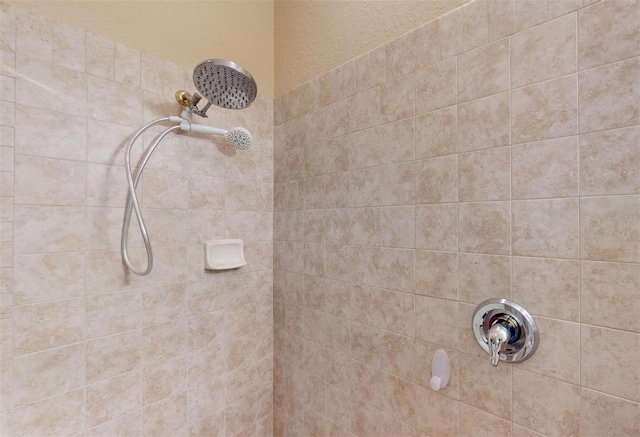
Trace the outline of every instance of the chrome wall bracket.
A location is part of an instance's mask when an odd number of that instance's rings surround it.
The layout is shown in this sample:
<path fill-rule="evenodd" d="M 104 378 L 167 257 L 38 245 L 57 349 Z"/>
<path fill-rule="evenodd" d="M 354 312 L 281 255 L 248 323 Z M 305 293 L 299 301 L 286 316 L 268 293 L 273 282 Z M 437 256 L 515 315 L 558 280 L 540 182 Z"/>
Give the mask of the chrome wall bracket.
<path fill-rule="evenodd" d="M 472 320 L 472 328 L 476 339 L 479 344 L 490 356 L 491 365 L 497 366 L 499 361 L 510 362 L 520 362 L 529 358 L 537 348 L 539 340 L 539 335 L 536 323 L 530 314 L 521 305 L 506 299 L 499 298 L 486 300 L 479 305 L 474 312 Z"/>

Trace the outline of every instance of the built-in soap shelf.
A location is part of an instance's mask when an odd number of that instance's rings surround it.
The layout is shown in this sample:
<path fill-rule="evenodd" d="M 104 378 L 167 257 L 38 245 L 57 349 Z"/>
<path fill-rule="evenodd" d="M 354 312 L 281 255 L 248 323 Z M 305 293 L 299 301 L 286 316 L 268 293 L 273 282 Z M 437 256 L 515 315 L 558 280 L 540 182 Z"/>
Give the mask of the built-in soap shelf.
<path fill-rule="evenodd" d="M 204 269 L 217 271 L 235 269 L 246 265 L 247 263 L 244 256 L 243 243 L 242 239 L 223 239 L 219 240 L 212 240 L 204 242 Z"/>

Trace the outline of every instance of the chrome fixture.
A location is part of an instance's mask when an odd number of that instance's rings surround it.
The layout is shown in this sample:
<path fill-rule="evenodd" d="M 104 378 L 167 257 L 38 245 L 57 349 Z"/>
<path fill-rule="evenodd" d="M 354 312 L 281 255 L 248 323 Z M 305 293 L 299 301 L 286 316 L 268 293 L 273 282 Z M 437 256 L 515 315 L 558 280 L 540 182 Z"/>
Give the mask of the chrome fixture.
<path fill-rule="evenodd" d="M 233 62 L 220 59 L 208 59 L 196 66 L 193 73 L 193 81 L 200 94 L 196 93 L 192 95 L 183 90 L 177 91 L 175 96 L 177 101 L 183 106 L 190 108 L 193 113 L 202 117 L 207 117 L 206 112 L 212 104 L 225 109 L 243 109 L 249 106 L 255 99 L 257 95 L 257 84 L 249 72 Z M 197 106 L 203 95 L 209 102 L 201 110 Z"/>
<path fill-rule="evenodd" d="M 520 362 L 529 358 L 537 348 L 539 340 L 539 335 L 536 323 L 532 317 L 523 307 L 516 303 L 505 299 L 487 299 L 478 305 L 472 317 L 472 328 L 476 339 L 479 344 L 490 356 L 491 365 L 497 366 L 499 361 L 510 362 Z"/>

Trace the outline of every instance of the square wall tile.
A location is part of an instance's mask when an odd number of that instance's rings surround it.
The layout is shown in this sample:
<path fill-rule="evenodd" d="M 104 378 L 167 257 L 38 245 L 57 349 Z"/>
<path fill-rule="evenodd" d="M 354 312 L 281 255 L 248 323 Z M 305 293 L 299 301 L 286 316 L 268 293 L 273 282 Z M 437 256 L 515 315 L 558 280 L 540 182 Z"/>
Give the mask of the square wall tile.
<path fill-rule="evenodd" d="M 579 165 L 578 142 L 577 137 L 573 136 L 513 146 L 511 150 L 511 169 L 512 199 L 526 199 L 560 197 L 574 197 L 578 195 L 578 183 Z"/>
<path fill-rule="evenodd" d="M 640 31 L 637 26 L 637 12 L 640 5 L 637 0 L 629 1 L 602 1 L 595 5 L 582 9 L 578 13 L 578 36 L 579 44 L 578 49 L 579 69 L 584 70 L 640 55 Z"/>
<path fill-rule="evenodd" d="M 416 203 L 437 203 L 458 202 L 458 156 L 454 155 L 450 155 L 419 161 L 416 162 Z"/>
<path fill-rule="evenodd" d="M 510 200 L 510 183 L 511 147 L 506 147 L 459 154 L 458 161 L 458 196 L 460 201 L 478 201 L 501 200 Z"/>
<path fill-rule="evenodd" d="M 511 87 L 515 88 L 540 82 L 573 73 L 577 72 L 576 51 L 576 14 L 570 14 L 520 32 L 510 38 L 511 48 Z"/>
<path fill-rule="evenodd" d="M 493 254 L 510 254 L 510 202 L 480 202 L 478 203 L 461 203 L 459 215 L 459 251 Z"/>
<path fill-rule="evenodd" d="M 585 323 L 640 333 L 640 322 L 632 308 L 640 308 L 640 294 L 636 292 L 640 287 L 640 269 L 638 265 L 632 264 L 593 262 L 583 261 L 581 267 L 581 321 Z"/>
<path fill-rule="evenodd" d="M 636 402 L 640 401 L 640 376 L 637 371 L 637 363 L 640 358 L 640 334 L 630 332 L 620 331 L 583 324 L 581 328 L 581 386 Z"/>
<path fill-rule="evenodd" d="M 578 322 L 580 311 L 580 263 L 576 260 L 566 260 L 519 257 L 513 257 L 512 261 L 513 283 L 513 299 L 526 308 L 533 315 L 539 315 L 552 318 Z"/>
<path fill-rule="evenodd" d="M 640 68 L 640 57 L 631 59 L 581 72 L 579 76 L 579 108 L 580 118 L 579 122 L 580 132 L 587 132 L 624 127 L 637 124 L 640 114 L 640 107 L 637 103 L 640 99 L 640 77 L 637 73 Z"/>
<path fill-rule="evenodd" d="M 580 233 L 579 228 L 579 204 L 578 199 L 571 199 L 562 199 L 527 201 L 513 201 L 512 206 L 512 242 L 514 255 L 522 255 L 558 258 L 579 258 Z"/>
<path fill-rule="evenodd" d="M 462 54 L 458 58 L 458 102 L 471 100 L 509 90 L 509 39 L 505 38 Z"/>
<path fill-rule="evenodd" d="M 510 142 L 510 132 L 509 123 L 511 111 L 508 92 L 479 99 L 458 105 L 457 119 L 458 123 L 458 151 L 465 152 L 507 146 Z"/>
<path fill-rule="evenodd" d="M 514 368 L 514 379 L 520 386 L 520 390 L 514 390 L 513 409 L 513 422 L 547 435 L 578 435 L 580 428 L 580 388 L 576 385 L 569 384 Z"/>
<path fill-rule="evenodd" d="M 415 97 L 415 113 L 418 114 L 431 111 L 449 106 L 457 102 L 456 60 L 452 58 L 418 71 L 414 75 Z"/>
<path fill-rule="evenodd" d="M 511 109 L 512 113 L 511 126 L 512 143 L 516 144 L 577 134 L 578 123 L 577 116 L 578 112 L 577 101 L 577 81 L 575 75 L 571 75 L 511 91 Z"/>
<path fill-rule="evenodd" d="M 453 154 L 457 152 L 457 106 L 450 106 L 450 107 L 420 115 L 415 118 L 415 155 L 416 159 L 430 158 L 430 157 Z"/>
<path fill-rule="evenodd" d="M 595 195 L 634 194 L 640 192 L 640 180 L 637 176 L 637 170 L 640 166 L 640 126 L 580 135 L 580 194 L 584 196 Z"/>
<path fill-rule="evenodd" d="M 605 261 L 640 262 L 640 228 L 638 224 L 640 213 L 640 196 L 616 196 L 614 197 L 597 197 L 581 198 L 580 209 L 581 255 L 583 259 Z"/>
<path fill-rule="evenodd" d="M 597 437 L 608 434 L 615 435 L 632 435 L 640 433 L 640 404 L 604 394 L 599 392 L 583 388 L 581 395 L 581 405 L 582 409 L 581 420 L 581 433 L 586 437 Z"/>

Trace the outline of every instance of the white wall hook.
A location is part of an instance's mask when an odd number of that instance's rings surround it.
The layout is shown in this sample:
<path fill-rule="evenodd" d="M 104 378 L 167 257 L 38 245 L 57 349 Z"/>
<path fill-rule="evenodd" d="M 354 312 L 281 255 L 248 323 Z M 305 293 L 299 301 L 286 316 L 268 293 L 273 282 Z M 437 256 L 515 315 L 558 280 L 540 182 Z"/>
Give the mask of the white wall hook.
<path fill-rule="evenodd" d="M 431 387 L 434 391 L 438 391 L 441 389 L 446 387 L 450 378 L 450 360 L 446 350 L 440 349 L 435 352 L 432 363 L 432 370 Z"/>

